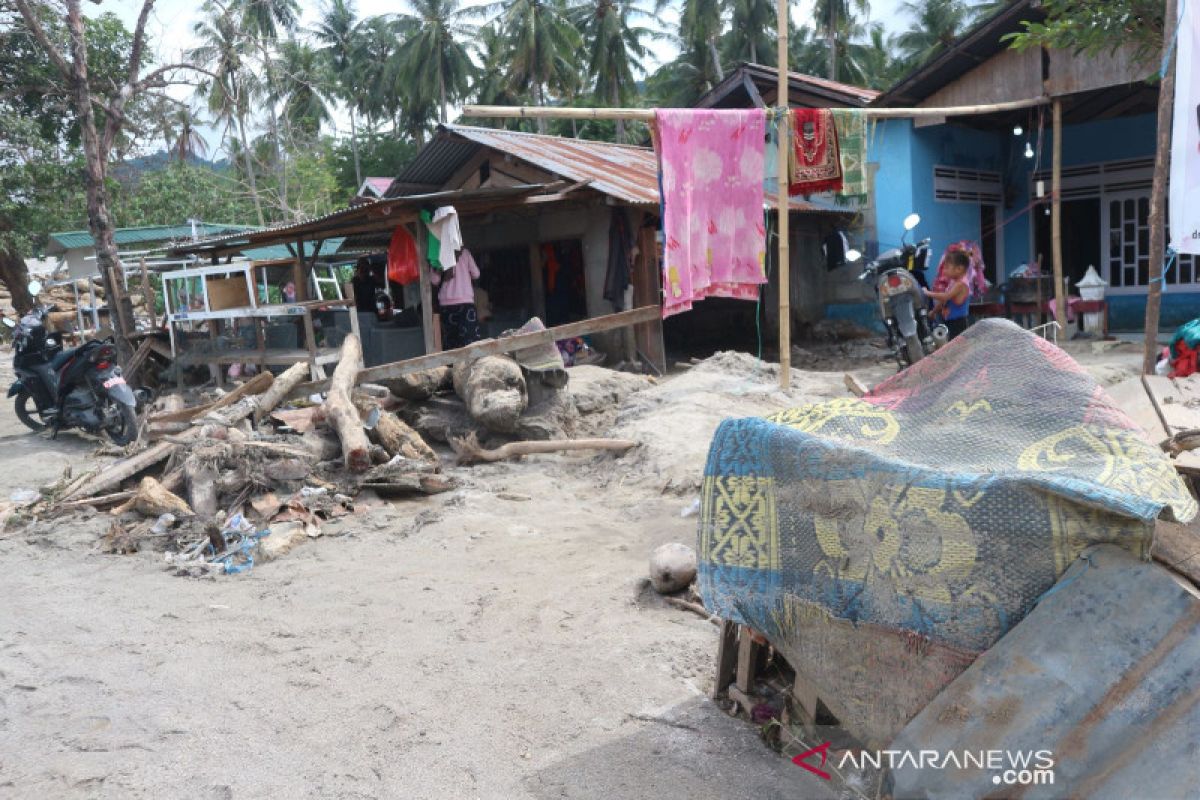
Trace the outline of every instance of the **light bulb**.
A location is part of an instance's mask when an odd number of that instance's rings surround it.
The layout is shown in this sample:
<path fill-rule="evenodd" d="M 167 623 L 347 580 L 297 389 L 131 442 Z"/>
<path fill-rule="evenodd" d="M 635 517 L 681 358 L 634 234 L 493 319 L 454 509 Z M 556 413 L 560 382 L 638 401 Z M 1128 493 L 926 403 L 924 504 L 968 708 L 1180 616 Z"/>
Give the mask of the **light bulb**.
<path fill-rule="evenodd" d="M 1025 158 L 1030 159 L 1034 158 L 1035 154 L 1030 142 L 1027 141 L 1025 147 L 1024 154 Z"/>
<path fill-rule="evenodd" d="M 1013 135 L 1020 137 L 1023 133 L 1023 129 L 1021 125 L 1016 125 L 1013 129 Z"/>

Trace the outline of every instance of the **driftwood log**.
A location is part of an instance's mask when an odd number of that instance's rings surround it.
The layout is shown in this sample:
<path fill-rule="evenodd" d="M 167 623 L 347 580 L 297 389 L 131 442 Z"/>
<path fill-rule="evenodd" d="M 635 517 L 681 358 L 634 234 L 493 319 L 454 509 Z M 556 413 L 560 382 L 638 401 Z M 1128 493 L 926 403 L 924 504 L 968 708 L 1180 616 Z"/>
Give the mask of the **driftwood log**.
<path fill-rule="evenodd" d="M 325 416 L 337 433 L 341 443 L 345 466 L 352 472 L 364 472 L 371 467 L 370 444 L 361 419 L 352 399 L 352 394 L 361 365 L 361 346 L 357 337 L 351 334 L 344 339 L 340 353 L 340 359 L 332 377 L 327 399 L 324 404 Z"/>
<path fill-rule="evenodd" d="M 528 389 L 521 369 L 515 360 L 506 356 L 486 356 L 475 361 L 456 364 L 453 370 L 453 383 L 455 391 L 464 402 L 470 417 L 490 430 L 505 433 L 515 433 L 522 414 L 528 405 Z"/>
<path fill-rule="evenodd" d="M 261 396 L 258 407 L 254 413 L 254 421 L 257 426 L 264 419 L 284 400 L 294 387 L 304 380 L 310 374 L 309 365 L 303 361 L 293 365 L 276 378 L 268 390 Z"/>
<path fill-rule="evenodd" d="M 637 442 L 629 440 L 592 438 L 587 439 L 530 441 L 512 442 L 490 450 L 480 445 L 474 433 L 464 437 L 451 439 L 450 443 L 456 454 L 460 463 L 464 464 L 482 461 L 493 462 L 530 454 L 547 453 L 580 450 L 599 450 L 623 452 L 637 446 Z"/>
<path fill-rule="evenodd" d="M 135 455 L 117 462 L 102 470 L 88 481 L 72 491 L 64 500 L 71 500 L 100 494 L 117 487 L 126 479 L 151 466 L 165 459 L 174 452 L 178 445 L 170 442 L 161 442 Z"/>
<path fill-rule="evenodd" d="M 157 516 L 167 513 L 183 516 L 191 516 L 193 512 L 190 506 L 181 498 L 169 490 L 155 478 L 147 476 L 143 478 L 130 499 L 113 509 L 111 513 L 119 514 L 129 510 L 136 510 L 148 516 Z"/>
<path fill-rule="evenodd" d="M 436 454 L 419 433 L 404 422 L 394 413 L 383 408 L 374 398 L 356 395 L 354 399 L 356 408 L 364 419 L 377 412 L 376 422 L 371 431 L 371 437 L 386 450 L 389 456 L 400 455 L 408 459 L 425 460 L 437 463 L 438 459 Z"/>
<path fill-rule="evenodd" d="M 184 462 L 183 468 L 187 484 L 190 506 L 197 515 L 205 519 L 211 519 L 218 510 L 218 471 L 213 461 L 198 453 L 192 453 Z"/>

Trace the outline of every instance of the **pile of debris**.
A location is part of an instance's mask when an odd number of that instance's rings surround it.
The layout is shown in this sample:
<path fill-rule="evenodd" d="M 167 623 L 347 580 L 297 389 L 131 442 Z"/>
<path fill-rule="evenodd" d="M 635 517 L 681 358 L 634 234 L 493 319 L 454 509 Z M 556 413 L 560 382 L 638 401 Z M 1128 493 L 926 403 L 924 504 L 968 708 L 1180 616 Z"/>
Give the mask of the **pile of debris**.
<path fill-rule="evenodd" d="M 635 445 L 630 440 L 522 438 L 522 433 L 551 434 L 573 419 L 574 400 L 562 390 L 567 376 L 561 365 L 530 370 L 517 356 L 491 355 L 459 359 L 454 366 L 407 372 L 379 384 L 361 383 L 361 345 L 352 334 L 344 339 L 337 368 L 329 380 L 311 385 L 307 363 L 296 364 L 277 377 L 265 371 L 219 397 L 189 404 L 181 394 L 164 396 L 144 416 L 137 441 L 121 452 L 124 457 L 106 467 L 43 488 L 41 499 L 22 508 L 10 522 L 43 519 L 85 509 L 106 509 L 113 518 L 103 545 L 108 552 L 135 552 L 149 539 L 166 550 L 168 563 L 188 570 L 237 572 L 286 552 L 305 539 L 321 535 L 321 523 L 354 512 L 356 499 L 363 491 L 384 499 L 442 493 L 457 487 L 457 479 L 443 471 L 442 460 L 419 430 L 408 424 L 398 412 L 419 420 L 454 450 L 459 464 L 497 461 L 528 454 L 582 449 L 623 452 Z M 530 374 L 558 385 L 552 392 L 531 386 Z M 539 395 L 539 415 L 525 416 L 531 395 Z M 452 389 L 459 399 L 439 395 Z"/>

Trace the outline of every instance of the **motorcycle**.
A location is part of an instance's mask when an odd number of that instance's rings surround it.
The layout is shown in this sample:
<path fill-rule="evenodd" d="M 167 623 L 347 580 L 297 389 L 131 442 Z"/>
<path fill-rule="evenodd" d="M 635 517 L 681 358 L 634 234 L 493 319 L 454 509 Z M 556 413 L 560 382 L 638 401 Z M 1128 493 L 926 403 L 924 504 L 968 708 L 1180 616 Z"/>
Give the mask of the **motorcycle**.
<path fill-rule="evenodd" d="M 889 250 L 867 264 L 859 276 L 860 280 L 873 286 L 877 299 L 879 313 L 887 333 L 887 343 L 902 370 L 930 354 L 948 337 L 944 326 L 931 324 L 928 313 L 928 302 L 923 292 L 926 285 L 925 270 L 928 265 L 931 248 L 929 239 L 909 244 L 906 236 L 921 222 L 918 214 L 910 214 L 904 221 L 905 232 L 902 238 L 901 247 Z M 862 255 L 851 249 L 846 255 L 847 262 L 857 261 Z"/>
<path fill-rule="evenodd" d="M 88 341 L 79 348 L 63 350 L 61 335 L 46 331 L 46 320 L 51 308 L 38 304 L 17 323 L 5 317 L 4 323 L 13 329 L 15 381 L 8 390 L 8 397 L 14 398 L 15 412 L 22 423 L 34 431 L 51 430 L 53 439 L 61 429 L 78 428 L 94 433 L 105 433 L 115 444 L 124 445 L 133 440 L 137 435 L 136 396 L 126 382 L 116 361 L 116 349 L 112 339 Z M 35 280 L 29 285 L 30 295 L 36 297 L 42 287 Z"/>

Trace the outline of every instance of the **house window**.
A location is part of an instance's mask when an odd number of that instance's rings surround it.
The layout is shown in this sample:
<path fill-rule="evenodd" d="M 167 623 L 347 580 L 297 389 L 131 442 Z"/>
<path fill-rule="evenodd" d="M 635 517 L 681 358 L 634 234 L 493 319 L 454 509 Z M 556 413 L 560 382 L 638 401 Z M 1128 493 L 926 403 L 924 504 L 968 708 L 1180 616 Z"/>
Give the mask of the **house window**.
<path fill-rule="evenodd" d="M 1150 260 L 1149 192 L 1138 191 L 1106 195 L 1107 227 L 1106 278 L 1113 289 L 1144 289 L 1149 286 Z M 1199 282 L 1194 255 L 1179 255 L 1166 276 L 1166 284 L 1194 287 Z"/>
<path fill-rule="evenodd" d="M 941 202 L 952 202 L 998 204 L 1003 203 L 1003 187 L 1000 173 L 996 172 L 938 165 L 934 167 L 934 199 Z"/>

